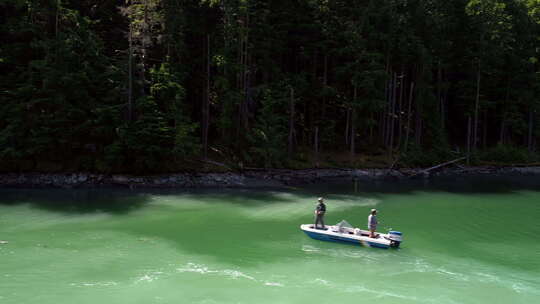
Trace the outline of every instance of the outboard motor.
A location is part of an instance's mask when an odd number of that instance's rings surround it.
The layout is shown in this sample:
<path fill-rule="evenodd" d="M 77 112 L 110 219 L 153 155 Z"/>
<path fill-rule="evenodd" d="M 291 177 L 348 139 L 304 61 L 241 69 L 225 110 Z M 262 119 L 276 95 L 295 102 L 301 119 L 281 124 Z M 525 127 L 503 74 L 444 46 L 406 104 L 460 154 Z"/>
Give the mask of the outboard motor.
<path fill-rule="evenodd" d="M 388 238 L 390 241 L 390 246 L 397 249 L 402 241 L 402 233 L 398 231 L 389 231 L 388 234 Z"/>

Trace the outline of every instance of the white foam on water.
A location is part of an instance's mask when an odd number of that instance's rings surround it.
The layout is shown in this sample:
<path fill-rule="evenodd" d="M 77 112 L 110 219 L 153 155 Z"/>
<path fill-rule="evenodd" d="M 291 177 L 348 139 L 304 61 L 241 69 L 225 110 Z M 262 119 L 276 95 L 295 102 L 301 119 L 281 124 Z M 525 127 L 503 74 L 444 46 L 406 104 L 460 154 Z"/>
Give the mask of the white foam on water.
<path fill-rule="evenodd" d="M 141 276 L 141 277 L 137 279 L 137 282 L 145 281 L 148 282 L 152 282 L 155 278 L 155 277 L 147 275 L 145 275 Z"/>
<path fill-rule="evenodd" d="M 502 278 L 496 275 L 482 272 L 475 272 L 476 278 L 479 282 L 487 283 L 491 283 L 499 285 L 502 287 L 510 288 L 514 292 L 522 294 L 523 293 L 536 294 L 540 294 L 540 289 L 531 284 L 528 284 L 522 281 L 518 278 Z"/>
<path fill-rule="evenodd" d="M 454 280 L 461 281 L 470 281 L 470 278 L 466 275 L 459 273 L 449 271 L 441 267 L 442 268 L 437 269 L 437 273 L 450 278 Z"/>
<path fill-rule="evenodd" d="M 257 281 L 255 278 L 237 270 L 228 269 L 220 270 L 213 270 L 203 265 L 199 265 L 194 263 L 189 263 L 184 267 L 175 269 L 179 272 L 190 272 L 202 274 L 215 274 L 229 277 L 235 279 L 240 279 L 240 278 Z"/>
<path fill-rule="evenodd" d="M 161 274 L 162 276 L 163 272 L 159 271 L 154 271 L 156 272 L 150 272 L 143 275 L 139 277 L 135 280 L 135 283 L 146 282 L 152 282 L 158 279 Z"/>
<path fill-rule="evenodd" d="M 212 273 L 217 273 L 218 271 L 213 270 L 209 270 L 208 267 L 203 266 L 192 263 L 188 263 L 186 267 L 181 268 L 177 268 L 177 271 L 182 272 L 191 272 L 203 274 Z"/>
<path fill-rule="evenodd" d="M 222 271 L 224 274 L 235 279 L 241 278 L 245 278 L 251 280 L 255 280 L 254 278 L 241 272 L 236 270 L 231 270 L 227 269 Z"/>
<path fill-rule="evenodd" d="M 71 283 L 68 285 L 75 287 L 103 287 L 114 286 L 118 285 L 118 283 L 113 281 L 105 281 L 103 282 L 85 282 L 75 283 Z"/>
<path fill-rule="evenodd" d="M 475 272 L 474 274 L 479 276 L 480 277 L 479 281 L 484 282 L 498 282 L 500 281 L 499 277 L 496 276 L 492 274 L 489 274 L 481 272 Z"/>
<path fill-rule="evenodd" d="M 330 282 L 324 279 L 318 278 L 317 277 L 314 281 L 314 283 L 321 285 L 327 286 L 331 286 Z"/>
<path fill-rule="evenodd" d="M 441 275 L 453 276 L 454 275 L 459 276 L 459 274 L 448 270 L 444 268 L 435 266 L 431 264 L 425 260 L 421 258 L 415 258 L 411 261 L 405 261 L 399 262 L 399 267 L 394 267 L 391 271 L 386 273 L 385 276 L 397 276 L 405 274 L 418 273 L 435 273 Z"/>
<path fill-rule="evenodd" d="M 244 279 L 262 284 L 263 286 L 278 287 L 285 287 L 285 284 L 281 282 L 277 282 L 273 280 L 263 279 L 258 279 L 241 271 L 232 269 L 221 269 L 223 270 L 210 269 L 209 267 L 190 262 L 184 267 L 176 268 L 176 271 L 183 273 L 189 272 L 194 273 L 203 274 L 207 274 L 221 276 L 233 279 Z"/>
<path fill-rule="evenodd" d="M 320 250 L 319 248 L 309 245 L 303 245 L 301 250 L 305 252 L 319 252 Z"/>
<path fill-rule="evenodd" d="M 464 273 L 460 270 L 464 267 L 462 263 L 452 264 L 447 267 L 436 266 L 421 258 L 417 258 L 412 261 L 400 263 L 402 266 L 400 271 L 388 273 L 388 277 L 410 273 L 430 273 L 438 275 L 443 279 L 452 280 L 460 282 L 467 282 L 467 284 L 472 284 L 477 282 L 485 284 L 495 285 L 499 288 L 505 288 L 520 294 L 540 294 L 540 289 L 534 287 L 532 283 L 527 282 L 524 278 L 509 276 L 505 273 L 491 273 L 485 271 L 486 266 L 481 264 L 473 264 L 466 268 L 468 272 Z M 445 298 L 444 301 L 449 303 L 450 299 Z"/>
<path fill-rule="evenodd" d="M 386 250 L 378 249 L 373 249 L 375 250 L 369 249 L 365 250 L 362 248 L 359 249 L 357 246 L 353 246 L 349 247 L 345 247 L 338 251 L 338 257 L 350 258 L 357 259 L 361 259 L 362 261 L 371 263 L 375 262 L 380 263 L 378 262 L 383 262 L 389 258 L 389 254 Z"/>
<path fill-rule="evenodd" d="M 384 290 L 377 290 L 368 288 L 362 285 L 357 285 L 359 286 L 354 286 L 346 287 L 343 291 L 350 293 L 367 293 L 375 295 L 377 298 L 390 297 L 405 300 L 411 300 L 417 302 L 421 302 L 420 299 L 414 296 L 408 296 Z"/>
<path fill-rule="evenodd" d="M 521 293 L 527 290 L 527 289 L 523 284 L 519 283 L 515 283 L 513 284 L 512 285 L 512 289 L 518 293 Z"/>
<path fill-rule="evenodd" d="M 415 272 L 418 273 L 423 273 L 428 272 L 434 268 L 433 266 L 432 266 L 424 260 L 419 258 L 417 258 L 412 262 L 404 262 L 402 263 L 404 266 L 409 268 L 411 270 L 402 272 L 401 273 Z"/>

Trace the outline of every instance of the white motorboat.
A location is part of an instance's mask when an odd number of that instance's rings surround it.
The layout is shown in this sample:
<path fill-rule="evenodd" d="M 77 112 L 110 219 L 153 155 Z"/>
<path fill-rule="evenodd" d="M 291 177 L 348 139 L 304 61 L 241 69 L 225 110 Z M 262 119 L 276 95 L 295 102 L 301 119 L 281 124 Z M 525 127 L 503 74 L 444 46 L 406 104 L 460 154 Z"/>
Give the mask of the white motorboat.
<path fill-rule="evenodd" d="M 338 224 L 315 229 L 314 224 L 302 224 L 300 227 L 308 236 L 314 239 L 326 241 L 346 243 L 370 247 L 381 248 L 385 249 L 390 248 L 398 248 L 402 241 L 402 232 L 392 230 L 387 233 L 376 233 L 376 238 L 369 237 L 369 232 L 370 231 L 352 227 L 347 221 L 343 220 Z"/>

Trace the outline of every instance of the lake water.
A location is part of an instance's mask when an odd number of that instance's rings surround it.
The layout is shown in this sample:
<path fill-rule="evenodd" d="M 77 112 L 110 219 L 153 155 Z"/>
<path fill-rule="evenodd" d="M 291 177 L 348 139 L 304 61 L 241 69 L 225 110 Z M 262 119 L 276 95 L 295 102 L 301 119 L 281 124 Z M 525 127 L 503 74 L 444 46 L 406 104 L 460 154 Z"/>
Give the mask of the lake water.
<path fill-rule="evenodd" d="M 0 303 L 39 303 L 43 304 L 76 303 L 413 303 L 540 303 L 540 179 L 530 178 L 511 178 L 397 182 L 317 185 L 283 190 L 161 190 L 89 189 L 70 190 L 32 189 L 0 189 L 0 240 L 5 241 L 0 246 Z M 318 196 L 326 197 L 328 210 L 325 221 L 332 224 L 345 219 L 355 226 L 365 227 L 369 210 L 377 207 L 381 231 L 391 227 L 404 233 L 402 248 L 388 250 L 317 241 L 309 238 L 299 230 L 299 224 L 312 222 L 315 203 Z"/>

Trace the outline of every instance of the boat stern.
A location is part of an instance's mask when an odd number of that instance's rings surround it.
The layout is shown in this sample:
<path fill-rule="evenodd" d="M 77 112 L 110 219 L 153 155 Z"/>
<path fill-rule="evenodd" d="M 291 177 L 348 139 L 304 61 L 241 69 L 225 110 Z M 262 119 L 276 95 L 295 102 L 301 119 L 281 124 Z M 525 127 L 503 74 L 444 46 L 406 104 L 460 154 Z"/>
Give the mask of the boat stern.
<path fill-rule="evenodd" d="M 390 239 L 390 247 L 397 248 L 398 248 L 403 240 L 403 236 L 401 232 L 399 231 L 389 231 L 387 237 L 389 241 Z"/>

